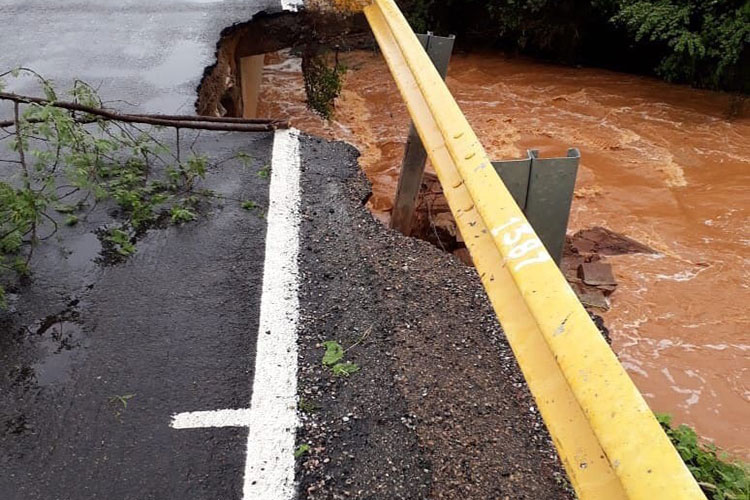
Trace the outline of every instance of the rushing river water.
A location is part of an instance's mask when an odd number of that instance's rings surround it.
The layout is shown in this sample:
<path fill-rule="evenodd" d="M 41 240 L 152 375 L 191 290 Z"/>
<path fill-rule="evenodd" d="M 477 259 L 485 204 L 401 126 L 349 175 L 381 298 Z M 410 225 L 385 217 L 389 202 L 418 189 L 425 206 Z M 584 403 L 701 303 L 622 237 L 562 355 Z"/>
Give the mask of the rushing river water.
<path fill-rule="evenodd" d="M 455 55 L 446 81 L 489 154 L 496 159 L 520 158 L 528 147 L 540 149 L 543 155 L 564 155 L 568 147 L 580 147 L 582 157 L 569 231 L 601 225 L 657 249 L 658 254 L 635 254 L 609 257 L 619 284 L 604 318 L 612 333 L 614 350 L 654 410 L 673 414 L 677 422 L 692 424 L 701 435 L 741 458 L 750 458 L 750 118 L 726 120 L 729 96 L 603 70 L 561 67 L 493 54 Z M 342 57 L 349 69 L 334 121 L 327 124 L 306 109 L 299 60 L 277 55 L 268 57 L 259 115 L 290 119 L 295 126 L 310 133 L 350 142 L 362 151 L 361 165 L 374 186 L 370 207 L 378 218 L 388 221 L 408 124 L 407 111 L 380 55 L 357 51 Z"/>

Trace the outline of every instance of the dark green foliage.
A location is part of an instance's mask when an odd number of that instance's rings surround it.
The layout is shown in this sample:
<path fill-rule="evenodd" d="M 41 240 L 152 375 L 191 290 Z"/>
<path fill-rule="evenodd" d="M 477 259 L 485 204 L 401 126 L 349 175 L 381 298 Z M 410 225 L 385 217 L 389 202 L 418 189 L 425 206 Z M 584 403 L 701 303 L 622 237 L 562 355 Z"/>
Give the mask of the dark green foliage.
<path fill-rule="evenodd" d="M 423 32 L 429 29 L 441 34 L 456 33 L 459 44 L 499 46 L 569 63 L 585 63 L 644 72 L 652 72 L 668 80 L 712 88 L 750 92 L 750 0 L 423 0 L 400 0 L 402 5 L 415 30 Z"/>
<path fill-rule="evenodd" d="M 664 414 L 656 414 L 657 419 L 706 495 L 711 500 L 745 500 L 750 499 L 750 471 L 747 465 L 739 462 L 731 463 L 726 456 L 721 457 L 714 446 L 701 444 L 695 431 L 686 425 L 681 425 L 675 428 L 671 427 L 671 416 Z"/>
<path fill-rule="evenodd" d="M 626 27 L 637 43 L 650 42 L 664 55 L 655 71 L 667 80 L 689 82 L 713 88 L 742 86 L 740 62 L 750 43 L 750 2 L 743 0 L 711 0 L 707 1 L 685 0 L 619 0 L 619 11 L 611 20 Z M 745 91 L 749 90 L 745 81 Z"/>
<path fill-rule="evenodd" d="M 325 55 L 312 52 L 303 56 L 303 75 L 308 107 L 326 119 L 330 119 L 333 115 L 335 99 L 340 95 L 342 88 L 342 78 L 346 71 L 345 67 L 339 63 L 337 56 L 333 64 L 329 64 Z"/>

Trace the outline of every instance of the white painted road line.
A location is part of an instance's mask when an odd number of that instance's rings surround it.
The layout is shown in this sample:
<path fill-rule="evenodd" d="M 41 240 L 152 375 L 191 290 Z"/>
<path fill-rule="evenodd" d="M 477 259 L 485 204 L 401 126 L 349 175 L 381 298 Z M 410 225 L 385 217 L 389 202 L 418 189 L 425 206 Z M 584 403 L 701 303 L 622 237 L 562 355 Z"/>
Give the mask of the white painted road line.
<path fill-rule="evenodd" d="M 282 10 L 294 12 L 298 12 L 300 8 L 302 8 L 304 4 L 304 0 L 281 0 L 281 4 Z"/>
<path fill-rule="evenodd" d="M 276 131 L 273 148 L 262 293 L 256 349 L 254 376 L 250 409 L 230 409 L 173 414 L 171 426 L 176 429 L 219 427 L 249 427 L 243 487 L 243 500 L 293 500 L 296 492 L 294 447 L 298 422 L 297 413 L 297 331 L 299 316 L 299 283 L 298 264 L 300 213 L 300 174 L 299 131 L 291 129 Z"/>
<path fill-rule="evenodd" d="M 294 479 L 295 464 L 294 451 L 297 423 L 297 331 L 299 315 L 299 285 L 298 262 L 300 215 L 300 167 L 299 132 L 294 129 L 276 131 L 273 147 L 264 271 L 251 408 L 244 482 L 244 500 L 284 500 L 294 498 L 296 489 Z"/>
<path fill-rule="evenodd" d="M 176 429 L 210 428 L 213 427 L 249 427 L 249 423 L 251 418 L 251 411 L 248 409 L 235 410 L 229 409 L 224 410 L 202 411 L 181 413 L 173 416 L 171 426 Z"/>

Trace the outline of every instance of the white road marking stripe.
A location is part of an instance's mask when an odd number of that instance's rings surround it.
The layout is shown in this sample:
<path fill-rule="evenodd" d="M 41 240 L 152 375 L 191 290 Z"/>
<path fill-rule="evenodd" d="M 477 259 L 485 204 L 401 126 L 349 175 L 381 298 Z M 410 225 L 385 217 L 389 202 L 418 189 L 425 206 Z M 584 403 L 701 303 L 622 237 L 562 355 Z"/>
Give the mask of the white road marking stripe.
<path fill-rule="evenodd" d="M 172 417 L 171 427 L 178 429 L 205 428 L 214 427 L 248 427 L 251 417 L 251 411 L 248 409 L 223 409 L 225 410 L 204 411 L 188 412 L 177 414 Z"/>
<path fill-rule="evenodd" d="M 256 349 L 255 368 L 250 409 L 230 409 L 181 413 L 172 416 L 171 426 L 176 429 L 216 427 L 248 427 L 248 436 L 243 491 L 243 500 L 292 500 L 296 494 L 294 449 L 297 423 L 297 329 L 299 317 L 298 276 L 300 181 L 299 131 L 291 129 L 276 131 L 273 146 L 263 281 Z"/>
<path fill-rule="evenodd" d="M 281 4 L 282 10 L 296 12 L 304 5 L 304 0 L 281 0 Z"/>
<path fill-rule="evenodd" d="M 299 315 L 298 274 L 300 178 L 299 132 L 293 129 L 276 131 L 273 148 L 266 242 L 264 272 L 255 368 L 243 492 L 245 500 L 282 500 L 294 498 L 296 489 L 294 479 L 295 462 L 294 451 L 297 423 L 297 330 Z"/>

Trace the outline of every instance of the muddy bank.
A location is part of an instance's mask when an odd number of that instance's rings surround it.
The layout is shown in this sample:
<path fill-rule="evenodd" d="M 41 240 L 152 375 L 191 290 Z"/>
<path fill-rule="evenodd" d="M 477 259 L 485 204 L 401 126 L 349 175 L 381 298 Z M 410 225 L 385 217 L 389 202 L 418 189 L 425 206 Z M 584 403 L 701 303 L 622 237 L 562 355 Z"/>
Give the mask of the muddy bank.
<path fill-rule="evenodd" d="M 750 375 L 745 362 L 750 345 L 747 305 L 750 301 L 748 248 L 750 244 L 750 206 L 744 193 L 750 183 L 750 118 L 726 120 L 731 96 L 670 85 L 646 78 L 598 70 L 547 65 L 496 54 L 456 54 L 449 72 L 448 83 L 491 156 L 498 159 L 518 158 L 528 148 L 540 148 L 543 155 L 557 155 L 575 145 L 583 154 L 569 232 L 600 226 L 636 240 L 654 251 L 604 256 L 613 266 L 618 288 L 609 298 L 611 308 L 605 315 L 618 355 L 655 411 L 674 413 L 678 421 L 694 425 L 703 436 L 740 456 L 748 457 L 750 442 L 737 436 L 750 436 L 747 391 Z M 306 109 L 299 60 L 287 52 L 267 56 L 259 108 L 261 115 L 288 118 L 299 128 L 326 137 L 348 141 L 362 152 L 360 163 L 374 187 L 368 207 L 387 224 L 409 120 L 405 107 L 381 57 L 368 51 L 341 55 L 349 69 L 334 119 L 328 124 Z M 423 233 L 445 238 L 442 226 L 450 226 L 450 217 L 434 175 L 428 165 L 418 215 Z"/>

